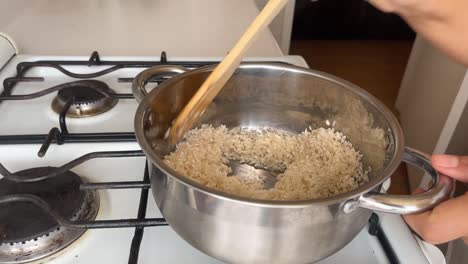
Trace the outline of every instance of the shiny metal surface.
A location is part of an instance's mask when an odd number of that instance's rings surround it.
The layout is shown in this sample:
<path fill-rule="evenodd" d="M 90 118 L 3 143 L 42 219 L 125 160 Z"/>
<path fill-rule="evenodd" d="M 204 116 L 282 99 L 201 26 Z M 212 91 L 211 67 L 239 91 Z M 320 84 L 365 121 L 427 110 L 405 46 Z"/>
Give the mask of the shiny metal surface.
<path fill-rule="evenodd" d="M 445 176 L 440 177 L 437 171 L 430 165 L 430 158 L 428 155 L 407 147 L 405 150 L 403 157 L 403 161 L 422 169 L 431 176 L 434 183 L 431 189 L 421 194 L 409 196 L 405 195 L 391 195 L 376 193 L 368 193 L 359 197 L 356 206 L 373 210 L 384 212 L 402 214 L 408 214 L 421 212 L 432 208 L 448 198 L 453 185 L 453 180 Z"/>
<path fill-rule="evenodd" d="M 188 70 L 180 66 L 165 65 L 157 67 L 154 67 L 141 72 L 136 76 L 134 81 L 132 84 L 132 91 L 136 100 L 140 103 L 148 93 L 146 89 L 146 85 L 151 78 L 155 78 L 163 76 L 167 76 L 169 74 L 178 74 L 186 72 Z"/>
<path fill-rule="evenodd" d="M 259 168 L 234 160 L 230 160 L 228 164 L 232 171 L 230 175 L 233 177 L 239 177 L 246 180 L 253 179 L 259 180 L 263 181 L 263 185 L 265 189 L 270 189 L 274 187 L 278 179 L 277 176 L 282 172 L 278 171 L 270 171 L 265 169 Z"/>
<path fill-rule="evenodd" d="M 352 240 L 367 223 L 371 214 L 371 210 L 359 209 L 347 214 L 342 211 L 339 203 L 335 204 L 319 206 L 288 206 L 256 205 L 207 194 L 181 184 L 175 178 L 169 177 L 155 167 L 152 172 L 152 191 L 158 205 L 164 216 L 172 228 L 184 239 L 194 247 L 207 254 L 228 263 L 310 263 L 321 259 L 336 252 Z"/>
<path fill-rule="evenodd" d="M 52 109 L 59 114 L 68 107 L 66 114 L 67 117 L 78 118 L 87 117 L 97 115 L 108 111 L 114 107 L 118 103 L 118 99 L 108 95 L 116 92 L 109 88 L 107 84 L 103 82 L 95 80 L 82 80 L 64 84 L 63 83 L 64 88 L 60 89 L 52 102 Z"/>
<path fill-rule="evenodd" d="M 310 263 L 321 259 L 341 249 L 365 226 L 371 214 L 371 210 L 364 208 L 367 193 L 379 190 L 380 185 L 393 173 L 402 160 L 404 149 L 403 134 L 396 119 L 387 108 L 371 95 L 352 84 L 330 75 L 308 69 L 280 64 L 266 64 L 244 63 L 236 72 L 207 110 L 200 122 L 231 127 L 238 126 L 252 128 L 272 127 L 300 133 L 308 127 L 315 128 L 333 125 L 336 130 L 343 132 L 364 157 L 363 165 L 372 169 L 369 182 L 350 192 L 326 198 L 301 201 L 269 201 L 249 199 L 207 188 L 179 174 L 165 164 L 162 159 L 173 149 L 162 139 L 171 123 L 214 67 L 209 66 L 186 72 L 163 83 L 147 94 L 140 103 L 135 119 L 135 128 L 137 140 L 152 163 L 152 191 L 160 210 L 173 229 L 183 238 L 196 248 L 218 259 L 233 263 Z M 156 66 L 135 78 L 134 89 L 138 94 L 143 88 L 139 85 L 148 82 L 143 76 L 150 76 L 151 72 L 162 73 Z M 428 193 L 436 198 L 431 202 L 436 203 L 444 197 L 448 187 Z M 372 194 L 377 202 L 389 196 Z M 411 203 L 412 196 L 405 198 L 407 206 Z M 389 206 L 398 207 L 402 206 L 395 202 Z"/>

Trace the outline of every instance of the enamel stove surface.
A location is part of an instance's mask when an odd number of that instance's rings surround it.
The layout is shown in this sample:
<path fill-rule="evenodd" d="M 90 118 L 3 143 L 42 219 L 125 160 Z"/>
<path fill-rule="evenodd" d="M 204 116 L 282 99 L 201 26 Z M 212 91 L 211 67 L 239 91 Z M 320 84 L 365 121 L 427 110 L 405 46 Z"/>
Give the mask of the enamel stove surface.
<path fill-rule="evenodd" d="M 61 146 L 53 142 L 47 150 L 42 152 L 42 159 L 37 156 L 46 135 L 55 127 L 60 130 L 59 115 L 52 107 L 52 102 L 57 95 L 56 91 L 38 98 L 24 101 L 4 101 L 0 103 L 0 141 L 12 135 L 27 135 L 28 144 L 0 144 L 0 161 L 9 171 L 14 172 L 37 167 L 58 167 L 91 152 L 114 151 L 140 151 L 139 145 L 130 136 L 133 132 L 133 118 L 138 103 L 131 97 L 131 79 L 146 67 L 133 67 L 120 69 L 95 78 L 79 78 L 68 77 L 54 67 L 34 67 L 26 71 L 25 78 L 32 81 L 21 81 L 16 84 L 12 94 L 17 95 L 33 93 L 65 83 L 91 79 L 105 83 L 116 94 L 120 94 L 117 104 L 107 110 L 93 116 L 80 118 L 66 117 L 66 127 L 69 133 L 122 133 L 123 140 L 100 142 L 81 142 L 65 136 Z M 218 263 L 218 261 L 199 252 L 184 241 L 168 226 L 153 226 L 142 228 L 129 227 L 123 228 L 102 228 L 90 229 L 69 246 L 55 254 L 38 261 L 57 264 L 64 263 Z M 424 253 L 427 249 L 421 246 L 399 216 L 379 214 L 374 216 L 370 224 L 349 244 L 344 249 L 319 263 L 398 263 L 436 263 Z M 97 190 L 99 197 L 99 210 L 96 217 L 98 221 L 111 219 L 162 218 L 150 192 L 146 198 L 141 188 Z M 77 175 L 84 178 L 90 183 L 123 182 L 139 182 L 144 180 L 146 161 L 144 157 L 136 155 L 131 157 L 114 157 L 90 159 L 71 169 Z M 86 57 L 49 57 L 17 55 L 0 71 L 0 80 L 15 76 L 18 63 L 26 61 L 88 61 Z M 75 73 L 87 74 L 105 70 L 113 66 L 67 66 L 66 70 Z M 303 66 L 307 66 L 301 57 L 251 58 L 260 61 L 280 61 Z M 109 57 L 99 59 L 105 61 L 159 61 L 160 58 Z M 180 61 L 216 61 L 220 58 L 172 58 L 168 63 Z M 147 200 L 146 210 L 139 210 L 139 205 L 144 205 Z M 33 81 L 38 77 L 45 78 L 41 81 Z"/>

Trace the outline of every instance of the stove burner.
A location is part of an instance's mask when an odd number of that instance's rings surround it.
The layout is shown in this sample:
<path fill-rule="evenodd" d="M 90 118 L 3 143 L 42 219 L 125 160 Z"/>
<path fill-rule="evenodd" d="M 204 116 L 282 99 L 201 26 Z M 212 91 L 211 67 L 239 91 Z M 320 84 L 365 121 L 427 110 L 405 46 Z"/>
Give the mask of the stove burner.
<path fill-rule="evenodd" d="M 116 93 L 103 82 L 95 80 L 83 80 L 64 84 L 68 87 L 59 90 L 57 95 L 52 102 L 52 108 L 56 113 L 60 114 L 66 106 L 68 101 L 72 101 L 71 105 L 66 114 L 67 117 L 75 117 L 77 118 L 97 115 L 105 112 L 113 108 L 117 103 L 119 99 L 108 96 L 109 93 Z"/>
<path fill-rule="evenodd" d="M 81 236 L 87 230 L 83 229 L 68 229 L 60 226 L 48 215 L 32 204 L 23 202 L 13 202 L 1 206 L 0 215 L 0 263 L 22 263 L 40 259 L 53 254 L 65 248 Z M 76 173 L 69 171 L 56 177 L 38 182 L 30 183 L 17 183 L 0 178 L 0 196 L 20 194 L 27 194 L 34 195 L 44 200 L 55 211 L 64 217 L 73 221 L 94 220 L 99 209 L 99 197 L 95 191 L 79 191 L 79 185 L 84 182 Z M 50 173 L 55 167 L 39 167 L 18 172 L 14 175 L 24 176 Z"/>

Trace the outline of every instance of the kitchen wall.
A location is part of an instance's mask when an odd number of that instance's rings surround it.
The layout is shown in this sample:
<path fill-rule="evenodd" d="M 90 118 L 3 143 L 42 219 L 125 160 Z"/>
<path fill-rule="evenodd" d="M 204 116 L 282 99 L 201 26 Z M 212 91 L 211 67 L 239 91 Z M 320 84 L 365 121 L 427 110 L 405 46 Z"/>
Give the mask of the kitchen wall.
<path fill-rule="evenodd" d="M 468 107 L 466 107 L 466 100 L 459 100 L 467 96 L 467 93 L 461 93 L 468 90 L 468 79 L 465 73 L 465 77 L 460 87 L 459 93 L 456 98 L 456 101 L 462 101 L 460 102 L 454 102 L 453 107 L 455 108 L 460 108 L 460 115 L 456 117 L 451 115 L 452 119 L 451 121 L 455 121 L 453 125 L 454 129 L 451 137 L 447 141 L 448 146 L 447 147 L 446 152 L 451 154 L 460 155 L 468 155 L 468 140 L 467 136 L 468 128 Z M 452 112 L 456 112 L 454 111 L 458 109 L 453 109 Z"/>
<path fill-rule="evenodd" d="M 27 54 L 87 56 L 93 51 L 98 50 L 102 56 L 158 56 L 163 49 L 171 57 L 222 57 L 235 44 L 241 35 L 258 14 L 258 8 L 254 0 L 232 1 L 206 0 L 179 0 L 175 1 L 155 0 L 121 1 L 104 0 L 98 1 L 92 0 L 70 1 L 40 0 L 34 1 L 24 0 L 0 1 L 0 31 L 9 34 L 18 44 L 20 53 Z M 247 56 L 252 57 L 266 56 L 265 57 L 279 56 L 283 53 L 271 31 L 265 31 L 249 50 Z"/>
<path fill-rule="evenodd" d="M 415 42 L 413 48 L 402 83 L 397 101 L 396 106 L 400 114 L 400 121 L 404 131 L 407 145 L 429 153 L 434 152 L 446 124 L 454 102 L 460 90 L 466 71 L 465 67 L 457 63 L 430 45 L 427 41 L 418 36 Z M 418 186 L 421 180 L 422 172 L 410 167 L 408 169 L 410 181 L 410 185 L 413 189 Z M 436 150 L 439 152 L 445 152 L 447 146 L 441 146 Z M 451 134 L 447 130 L 444 136 L 446 141 Z"/>
<path fill-rule="evenodd" d="M 17 53 L 17 50 L 13 42 L 9 37 L 4 34 L 3 35 L 0 31 L 0 71 L 4 65 L 13 57 L 13 55 Z"/>
<path fill-rule="evenodd" d="M 293 23 L 294 13 L 295 0 L 290 0 L 288 4 L 285 7 L 272 22 L 270 25 L 270 29 L 282 51 L 284 55 L 289 54 L 290 43 L 292 28 Z M 255 0 L 255 1 L 260 10 L 265 6 L 268 0 Z"/>
<path fill-rule="evenodd" d="M 447 264 L 464 264 L 468 263 L 468 247 L 461 239 L 454 242 L 453 242 L 451 251 L 450 256 L 447 262 Z"/>

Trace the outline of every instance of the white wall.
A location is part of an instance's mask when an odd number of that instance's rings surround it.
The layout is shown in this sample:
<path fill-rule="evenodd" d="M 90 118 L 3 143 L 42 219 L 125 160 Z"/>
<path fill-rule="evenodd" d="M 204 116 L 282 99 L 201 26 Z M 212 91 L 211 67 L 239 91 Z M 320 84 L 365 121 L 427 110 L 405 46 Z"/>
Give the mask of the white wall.
<path fill-rule="evenodd" d="M 158 56 L 162 50 L 166 51 L 170 57 L 222 57 L 227 53 L 258 14 L 258 8 L 254 0 L 231 1 L 209 0 L 178 0 L 174 1 L 162 0 L 117 1 L 107 0 L 54 1 L 50 0 L 34 1 L 26 0 L 4 1 L 0 0 L 0 31 L 9 34 L 17 43 L 22 54 L 87 56 L 96 49 L 103 56 Z M 272 33 L 266 29 L 248 51 L 247 57 L 275 57 L 283 54 Z"/>
<path fill-rule="evenodd" d="M 396 106 L 400 113 L 400 119 L 405 135 L 407 145 L 429 153 L 433 152 L 438 141 L 449 114 L 452 108 L 452 105 L 459 91 L 466 72 L 466 68 L 452 60 L 434 48 L 426 41 L 419 36 L 415 42 L 408 64 L 397 101 Z M 410 184 L 412 188 L 416 187 L 419 183 L 422 174 L 413 168 L 409 168 Z"/>
<path fill-rule="evenodd" d="M 290 43 L 291 37 L 293 20 L 294 16 L 294 12 L 295 0 L 289 0 L 289 3 L 285 7 L 272 22 L 270 25 L 270 29 L 282 51 L 285 55 L 289 54 Z M 269 0 L 255 0 L 259 9 L 262 9 L 266 4 Z"/>

